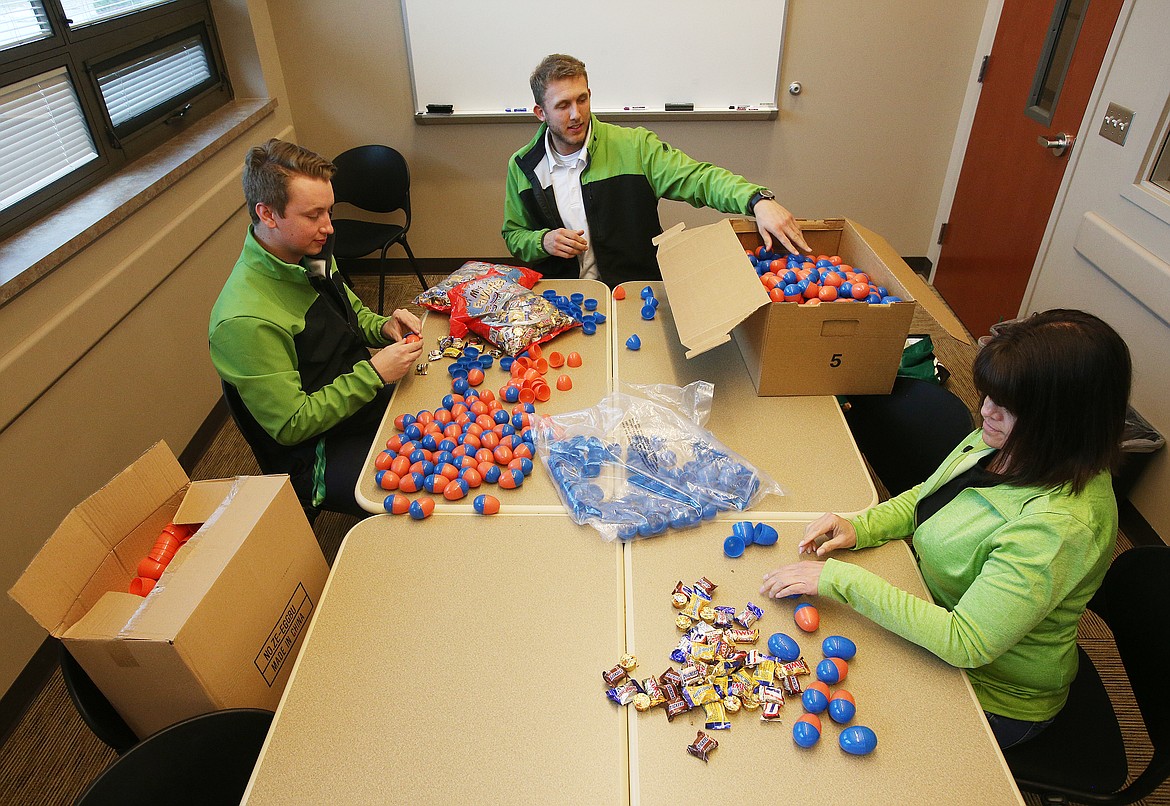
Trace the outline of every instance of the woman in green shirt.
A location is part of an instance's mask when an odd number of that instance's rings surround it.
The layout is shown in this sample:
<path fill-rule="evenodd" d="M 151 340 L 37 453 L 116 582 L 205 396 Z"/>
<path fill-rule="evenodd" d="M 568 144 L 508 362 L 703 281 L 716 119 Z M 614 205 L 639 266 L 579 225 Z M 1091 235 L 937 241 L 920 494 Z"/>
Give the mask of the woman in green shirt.
<path fill-rule="evenodd" d="M 972 375 L 982 398 L 983 427 L 966 438 L 926 481 L 850 520 L 828 513 L 809 524 L 797 549 L 822 559 L 838 549 L 862 549 L 910 536 L 933 602 L 914 596 L 851 564 L 831 559 L 793 563 L 766 573 L 761 593 L 774 597 L 816 593 L 841 601 L 885 628 L 931 651 L 967 673 L 1002 748 L 1039 734 L 1062 708 L 1077 670 L 1076 631 L 1081 612 L 1101 582 L 1110 561 L 1117 530 L 1117 509 L 1109 474 L 1120 458 L 1120 444 L 1130 386 L 1131 362 L 1126 344 L 1112 328 L 1090 313 L 1053 309 L 1005 326 L 976 356 Z"/>

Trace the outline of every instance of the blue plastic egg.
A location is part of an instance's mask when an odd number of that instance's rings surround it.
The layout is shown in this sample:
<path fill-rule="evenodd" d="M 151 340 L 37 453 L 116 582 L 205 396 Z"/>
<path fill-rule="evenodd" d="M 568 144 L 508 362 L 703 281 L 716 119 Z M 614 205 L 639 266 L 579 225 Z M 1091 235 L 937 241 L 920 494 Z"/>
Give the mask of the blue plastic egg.
<path fill-rule="evenodd" d="M 795 660 L 800 657 L 800 648 L 796 641 L 789 636 L 783 633 L 775 633 L 769 638 L 768 643 L 769 652 L 774 656 L 784 662 L 790 662 Z"/>
<path fill-rule="evenodd" d="M 856 644 L 851 640 L 843 636 L 837 635 L 832 635 L 825 638 L 822 643 L 822 651 L 826 658 L 838 658 L 848 661 L 854 657 L 857 651 Z"/>
<path fill-rule="evenodd" d="M 726 556 L 730 558 L 737 558 L 743 555 L 745 548 L 745 544 L 743 540 L 740 536 L 733 534 L 725 539 L 723 545 L 723 550 Z"/>
<path fill-rule="evenodd" d="M 644 320 L 651 320 L 655 318 L 655 308 L 651 305 L 644 305 L 641 310 L 641 315 Z"/>
<path fill-rule="evenodd" d="M 802 748 L 809 748 L 816 744 L 820 739 L 821 733 L 811 721 L 806 721 L 802 719 L 798 719 L 793 726 L 793 738 L 795 743 Z"/>
<path fill-rule="evenodd" d="M 836 658 L 826 658 L 817 665 L 816 670 L 816 676 L 818 680 L 830 685 L 834 685 L 844 680 L 848 672 L 847 664 L 843 660 Z"/>
<path fill-rule="evenodd" d="M 630 350 L 636 351 L 640 349 L 641 345 L 640 338 L 635 334 L 629 337 L 626 341 L 626 347 Z"/>
<path fill-rule="evenodd" d="M 828 687 L 818 681 L 805 689 L 801 696 L 802 704 L 805 710 L 811 713 L 821 713 L 828 708 L 830 701 L 826 693 Z"/>
<path fill-rule="evenodd" d="M 856 705 L 850 693 L 843 690 L 839 690 L 834 692 L 828 703 L 828 712 L 833 721 L 839 724 L 845 724 L 852 720 L 856 712 Z"/>
<path fill-rule="evenodd" d="M 778 539 L 778 531 L 773 527 L 764 523 L 757 523 L 754 528 L 753 533 L 753 542 L 758 545 L 763 546 L 769 546 L 775 544 Z"/>
<path fill-rule="evenodd" d="M 839 744 L 844 751 L 853 755 L 866 755 L 872 752 L 877 746 L 877 737 L 873 730 L 865 726 L 853 726 L 842 730 L 839 736 Z"/>
<path fill-rule="evenodd" d="M 640 295 L 642 299 L 646 299 L 654 297 L 654 293 L 652 288 L 650 286 L 646 286 L 641 290 Z"/>
<path fill-rule="evenodd" d="M 749 521 L 738 521 L 732 525 L 732 534 L 740 538 L 745 545 L 749 545 L 753 542 L 754 528 L 753 524 Z"/>

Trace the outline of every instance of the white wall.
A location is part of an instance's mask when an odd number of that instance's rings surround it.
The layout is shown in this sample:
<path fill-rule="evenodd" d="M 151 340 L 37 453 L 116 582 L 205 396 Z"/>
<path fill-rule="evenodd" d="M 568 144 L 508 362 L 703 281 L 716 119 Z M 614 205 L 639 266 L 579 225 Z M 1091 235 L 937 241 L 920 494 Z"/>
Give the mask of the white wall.
<path fill-rule="evenodd" d="M 809 218 L 846 215 L 883 234 L 902 255 L 926 255 L 952 143 L 984 17 L 985 0 L 972 3 L 872 2 L 868 0 L 790 0 L 780 86 L 800 80 L 805 90 L 798 98 L 781 91 L 779 120 L 750 122 L 657 122 L 652 126 L 666 141 L 697 158 L 714 162 L 771 187 L 797 216 Z M 281 54 L 304 53 L 305 58 L 285 59 L 284 69 L 294 121 L 303 144 L 329 156 L 367 142 L 384 142 L 402 151 L 411 167 L 415 221 L 409 238 L 417 257 L 505 256 L 507 252 L 500 236 L 506 161 L 535 132 L 536 122 L 439 126 L 415 124 L 400 3 L 363 0 L 271 0 L 273 25 Z M 661 207 L 664 224 L 707 222 L 717 216 L 667 201 Z M 660 51 L 663 71 L 681 54 L 651 37 L 648 45 Z M 517 91 L 524 91 L 533 63 L 513 66 Z M 468 81 L 475 81 L 476 53 L 452 55 L 466 65 Z M 551 3 L 550 18 L 566 8 L 589 17 L 584 5 Z M 743 70 L 775 69 L 743 52 Z M 591 54 L 569 50 L 590 65 Z"/>
<path fill-rule="evenodd" d="M 240 182 L 244 151 L 253 143 L 273 136 L 294 137 L 288 106 L 277 106 L 276 111 L 28 290 L 0 307 L 0 389 L 5 390 L 0 422 L 0 593 L 8 590 L 67 512 L 157 441 L 164 438 L 176 453 L 183 450 L 220 398 L 220 388 L 206 351 L 209 311 L 239 253 L 248 222 Z M 269 93 L 283 101 L 283 83 L 264 0 L 216 0 L 216 11 L 238 97 Z M 45 632 L 6 596 L 0 596 L 0 690 L 5 692 L 45 638 Z"/>
<path fill-rule="evenodd" d="M 1162 435 L 1170 435 L 1170 367 L 1165 358 L 1170 352 L 1170 193 L 1141 182 L 1157 149 L 1166 139 L 1170 81 L 1170 17 L 1162 0 L 1133 0 L 1123 8 L 1115 38 L 1116 52 L 1112 63 L 1106 62 L 1083 126 L 1075 163 L 1070 169 L 1024 305 L 1026 312 L 1056 307 L 1079 307 L 1097 314 L 1114 326 L 1126 339 L 1134 359 L 1133 405 Z M 1166 541 L 1170 534 L 1170 451 L 1163 450 L 1153 458 L 1130 500 Z M 1137 113 L 1124 148 L 1097 135 L 1109 102 L 1115 102 Z"/>

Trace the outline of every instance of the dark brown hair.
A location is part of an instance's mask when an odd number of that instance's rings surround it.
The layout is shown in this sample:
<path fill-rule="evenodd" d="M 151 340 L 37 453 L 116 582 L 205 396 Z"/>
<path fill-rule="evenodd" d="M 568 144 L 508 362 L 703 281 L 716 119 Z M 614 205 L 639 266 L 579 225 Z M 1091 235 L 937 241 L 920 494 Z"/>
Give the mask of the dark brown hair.
<path fill-rule="evenodd" d="M 564 54 L 550 54 L 543 59 L 530 76 L 530 85 L 536 105 L 543 105 L 546 91 L 549 83 L 553 81 L 582 76 L 588 81 L 585 64 L 574 57 Z"/>
<path fill-rule="evenodd" d="M 243 174 L 243 186 L 246 202 L 253 224 L 260 223 L 255 205 L 262 203 L 270 207 L 283 217 L 288 200 L 288 182 L 290 177 L 297 174 L 319 179 L 330 180 L 336 171 L 334 164 L 320 155 L 294 144 L 273 138 L 261 145 L 253 146 L 246 155 Z"/>
<path fill-rule="evenodd" d="M 1068 483 L 1076 494 L 1099 472 L 1117 467 L 1131 381 L 1131 359 L 1127 346 L 1114 329 L 1094 315 L 1076 310 L 1056 309 L 1042 312 L 1003 326 L 975 358 L 973 369 L 974 384 L 979 392 L 1012 413 L 1017 419 L 1002 449 L 1011 460 L 1005 475 L 1007 483 L 1019 486 L 1055 487 Z"/>

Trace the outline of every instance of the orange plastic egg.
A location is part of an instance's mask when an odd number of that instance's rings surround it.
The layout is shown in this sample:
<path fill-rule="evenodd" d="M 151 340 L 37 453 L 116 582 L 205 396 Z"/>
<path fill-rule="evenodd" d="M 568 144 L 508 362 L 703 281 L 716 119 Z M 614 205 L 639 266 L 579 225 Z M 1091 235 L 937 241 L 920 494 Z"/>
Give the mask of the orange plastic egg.
<path fill-rule="evenodd" d="M 559 391 L 566 391 L 571 390 L 573 385 L 572 380 L 568 375 L 562 375 L 557 378 L 556 386 Z"/>
<path fill-rule="evenodd" d="M 813 632 L 817 630 L 819 626 L 819 613 L 814 606 L 807 604 L 802 604 L 794 611 L 794 620 L 797 626 L 805 632 Z"/>
<path fill-rule="evenodd" d="M 548 356 L 548 365 L 553 368 L 558 368 L 564 365 L 565 361 L 565 357 L 559 352 L 553 351 Z"/>
<path fill-rule="evenodd" d="M 582 364 L 582 358 L 578 352 L 570 352 L 567 357 L 566 360 L 567 365 L 572 368 L 580 367 Z"/>
<path fill-rule="evenodd" d="M 614 289 L 612 297 L 616 300 L 624 300 L 626 296 L 625 288 L 623 286 L 619 286 Z"/>

